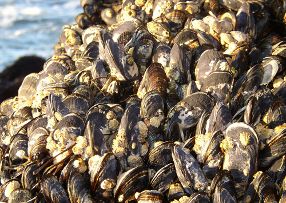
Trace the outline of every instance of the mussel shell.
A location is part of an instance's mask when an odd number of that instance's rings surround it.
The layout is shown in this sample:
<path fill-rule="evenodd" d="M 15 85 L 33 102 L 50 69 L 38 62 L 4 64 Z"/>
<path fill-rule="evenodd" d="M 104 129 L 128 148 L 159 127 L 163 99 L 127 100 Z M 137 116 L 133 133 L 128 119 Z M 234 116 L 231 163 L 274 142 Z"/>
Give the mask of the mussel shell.
<path fill-rule="evenodd" d="M 156 90 L 163 96 L 166 94 L 168 85 L 168 79 L 162 65 L 159 63 L 152 63 L 147 69 L 144 74 L 143 78 L 138 89 L 137 94 L 139 98 L 143 98 L 143 96 L 147 93 L 151 91 Z"/>
<path fill-rule="evenodd" d="M 196 32 L 190 29 L 185 29 L 181 30 L 174 38 L 173 41 L 174 45 L 176 42 L 176 44 L 181 45 L 185 44 L 187 45 L 197 40 L 197 36 Z"/>
<path fill-rule="evenodd" d="M 177 181 L 177 177 L 174 164 L 172 163 L 170 163 L 166 165 L 159 169 L 150 181 L 150 184 L 152 188 L 157 190 L 163 193 L 167 191 L 172 183 L 176 182 Z"/>
<path fill-rule="evenodd" d="M 170 61 L 170 57 L 171 47 L 168 45 L 163 43 L 159 43 L 156 48 L 153 55 L 152 59 L 153 63 L 159 63 L 164 67 L 170 66 L 169 65 Z"/>
<path fill-rule="evenodd" d="M 90 61 L 90 64 L 92 64 L 92 62 L 98 58 L 99 54 L 99 47 L 98 42 L 93 41 L 91 42 L 86 46 L 84 50 L 81 54 L 81 58 L 79 59 L 86 59 Z M 82 68 L 80 69 L 84 69 L 89 66 L 87 65 L 89 64 L 83 64 L 86 65 Z M 77 64 L 77 61 L 76 62 Z M 77 67 L 78 69 L 78 66 Z"/>
<path fill-rule="evenodd" d="M 62 185 L 59 182 L 55 176 L 49 176 L 51 177 L 46 177 L 40 182 L 41 190 L 46 199 L 51 202 L 56 203 L 70 203 L 70 201 L 66 192 Z"/>
<path fill-rule="evenodd" d="M 184 48 L 177 44 L 174 44 L 170 52 L 170 62 L 169 66 L 171 66 L 167 69 L 165 69 L 169 78 L 179 84 L 183 84 L 187 83 L 190 79 L 191 77 L 189 69 L 190 69 L 190 63 L 191 59 L 189 59 L 185 52 Z"/>
<path fill-rule="evenodd" d="M 244 114 L 244 122 L 250 125 L 252 125 L 254 126 L 259 123 L 261 116 L 261 110 L 256 97 L 251 97 L 246 107 Z"/>
<path fill-rule="evenodd" d="M 116 200 L 120 202 L 128 201 L 133 200 L 135 199 L 134 194 L 135 196 L 135 193 L 143 190 L 147 188 L 148 182 L 148 171 L 143 168 L 144 167 L 139 166 L 131 169 L 122 174 L 118 177 L 117 184 L 114 190 L 114 195 Z"/>
<path fill-rule="evenodd" d="M 95 203 L 95 200 L 93 199 L 91 194 L 89 190 L 88 184 L 88 180 L 83 174 L 76 172 L 75 172 L 71 174 L 67 182 L 67 189 L 70 201 L 73 203 L 73 202 L 77 202 L 81 201 L 91 203 Z"/>
<path fill-rule="evenodd" d="M 209 203 L 211 202 L 208 195 L 206 194 L 208 193 L 200 192 L 196 192 L 192 194 L 189 198 L 189 202 L 192 203 L 202 202 L 203 203 Z"/>
<path fill-rule="evenodd" d="M 154 90 L 147 93 L 146 93 L 142 99 L 141 103 L 140 114 L 141 114 L 143 118 L 147 118 L 149 119 L 153 117 L 158 116 L 158 111 L 164 112 L 164 102 L 163 98 L 159 93 L 158 91 Z"/>
<path fill-rule="evenodd" d="M 282 67 L 283 66 L 282 61 L 279 57 L 271 56 L 269 57 L 265 57 L 262 62 L 261 65 L 262 70 L 263 68 L 263 76 L 261 84 L 267 84 L 271 82 L 278 72 L 279 73 L 281 71 Z"/>
<path fill-rule="evenodd" d="M 207 112 L 214 106 L 214 102 L 213 97 L 203 92 L 196 92 L 187 97 L 182 100 L 172 108 L 170 110 L 168 114 L 168 119 L 166 125 L 167 135 L 166 135 L 168 140 L 170 140 L 179 139 L 178 135 L 175 134 L 174 131 L 178 127 L 182 129 L 186 129 L 192 127 L 197 124 L 197 123 L 203 112 Z M 185 142 L 185 138 L 181 137 Z"/>
<path fill-rule="evenodd" d="M 116 14 L 114 10 L 110 8 L 105 8 L 105 9 L 101 11 L 101 17 L 104 22 L 108 25 L 112 25 L 116 23 Z"/>
<path fill-rule="evenodd" d="M 15 109 L 13 107 L 16 102 L 14 99 L 15 98 L 9 98 L 11 99 L 7 99 L 2 102 L 1 101 L 0 108 L 1 115 L 4 115 L 9 117 L 14 113 Z"/>
<path fill-rule="evenodd" d="M 173 182 L 175 183 L 170 184 L 167 196 L 169 201 L 170 201 L 170 202 L 174 200 L 179 199 L 184 196 L 187 195 L 185 191 L 184 190 L 183 186 L 178 182 Z"/>
<path fill-rule="evenodd" d="M 36 73 L 32 73 L 28 75 L 24 78 L 24 79 L 21 85 L 18 90 L 18 96 L 21 98 L 23 98 L 28 101 L 32 101 L 34 97 L 36 94 L 36 89 L 37 83 L 39 79 L 39 75 Z"/>
<path fill-rule="evenodd" d="M 135 21 L 122 21 L 124 22 L 120 22 L 119 24 L 113 31 L 112 39 L 116 42 L 118 42 L 119 38 L 122 34 L 126 32 L 127 33 L 131 33 L 135 32 L 135 31 L 138 27 L 139 26 L 139 22 Z"/>
<path fill-rule="evenodd" d="M 45 158 L 49 157 L 49 152 L 46 148 L 47 141 L 46 140 L 49 135 L 49 132 L 44 128 L 40 127 L 36 129 L 30 134 L 28 144 L 28 154 L 29 158 L 33 161 L 37 161 L 35 160 L 41 161 Z"/>
<path fill-rule="evenodd" d="M 233 77 L 231 73 L 226 71 L 215 71 L 211 73 L 202 81 L 202 84 L 201 91 L 207 92 L 211 92 L 212 95 L 219 101 L 225 101 L 229 100 L 229 92 L 231 92 L 232 86 Z"/>
<path fill-rule="evenodd" d="M 276 135 L 271 138 L 263 149 L 260 153 L 259 160 L 259 166 L 264 168 L 270 166 L 274 161 L 278 159 L 286 153 L 286 151 L 284 147 L 283 147 L 286 140 L 286 129 L 283 130 L 283 131 Z"/>
<path fill-rule="evenodd" d="M 174 143 L 169 141 L 165 142 L 163 142 L 156 146 L 152 149 L 149 152 L 149 159 L 148 159 L 150 166 L 154 167 L 159 169 L 160 168 L 172 162 L 172 156 L 171 151 L 174 145 Z"/>
<path fill-rule="evenodd" d="M 245 190 L 250 179 L 255 172 L 257 168 L 258 150 L 258 146 L 259 140 L 257 135 L 253 128 L 248 125 L 244 123 L 234 123 L 229 125 L 225 133 L 225 143 L 220 145 L 225 150 L 224 154 L 225 154 L 223 165 L 223 170 L 229 170 L 235 182 L 236 191 L 239 198 Z M 232 160 L 236 160 L 235 162 Z"/>
<path fill-rule="evenodd" d="M 255 25 L 253 13 L 251 12 L 250 3 L 247 2 L 243 2 L 237 12 L 236 17 L 236 26 L 235 30 L 237 30 L 245 33 L 250 35 L 251 36 L 255 36 Z"/>
<path fill-rule="evenodd" d="M 285 177 L 286 173 L 286 157 L 284 154 L 280 159 L 276 160 L 267 171 L 267 174 L 279 185 L 281 185 L 284 177 Z"/>
<path fill-rule="evenodd" d="M 75 128 L 75 131 L 74 131 L 78 136 L 82 135 L 83 131 L 85 126 L 84 121 L 80 116 L 74 113 L 69 113 L 71 114 L 68 114 L 61 120 L 56 124 L 55 130 L 59 130 L 65 128 Z"/>
<path fill-rule="evenodd" d="M 9 154 L 9 158 L 12 164 L 20 164 L 25 162 L 26 160 L 27 155 L 28 157 L 28 151 L 27 153 L 28 147 L 28 139 L 27 135 L 21 134 L 16 134 L 12 139 L 10 146 Z M 21 156 L 23 155 L 24 157 Z M 19 153 L 21 154 L 18 154 Z"/>
<path fill-rule="evenodd" d="M 219 50 L 221 49 L 221 45 L 218 40 L 213 37 L 212 35 L 208 34 L 205 32 L 199 31 L 198 29 L 197 33 L 197 37 L 199 42 L 201 46 L 206 46 Z"/>
<path fill-rule="evenodd" d="M 118 173 L 119 173 L 119 163 L 115 157 L 112 153 L 105 153 L 100 159 L 97 164 L 96 166 L 92 165 L 90 165 L 89 169 L 90 174 L 91 186 L 92 191 L 96 192 L 98 188 L 102 186 L 100 184 L 105 180 L 110 180 L 114 181 L 114 184 L 116 182 Z"/>
<path fill-rule="evenodd" d="M 196 79 L 198 81 L 202 81 L 213 71 L 220 70 L 222 70 L 220 69 L 225 67 L 220 67 L 222 63 L 226 63 L 226 62 L 222 53 L 217 51 L 213 49 L 209 49 L 211 50 L 207 50 L 202 53 L 198 60 L 195 71 Z"/>
<path fill-rule="evenodd" d="M 199 162 L 204 164 L 203 168 L 203 172 L 204 172 L 207 178 L 212 179 L 217 173 L 217 172 L 221 167 L 223 160 L 223 155 L 220 149 L 220 144 L 223 139 L 223 135 L 220 131 L 216 131 L 216 132 L 206 134 L 196 135 L 196 139 L 195 142 L 196 142 L 193 149 L 197 154 L 197 159 Z"/>
<path fill-rule="evenodd" d="M 9 136 L 10 137 L 7 130 L 7 125 L 9 118 L 7 116 L 1 115 L 0 118 L 0 142 L 1 144 L 5 144 L 5 140 L 9 141 L 10 142 Z M 9 140 L 6 139 L 8 138 Z M 7 142 L 6 144 L 8 144 Z"/>
<path fill-rule="evenodd" d="M 37 175 L 36 177 L 34 174 L 34 170 L 35 172 L 38 167 L 35 163 L 29 163 L 23 170 L 21 178 L 21 183 L 24 189 L 29 189 L 27 190 L 33 191 L 33 188 L 34 190 L 36 185 L 38 181 Z"/>
<path fill-rule="evenodd" d="M 75 19 L 76 22 L 78 26 L 82 29 L 86 29 L 91 26 L 93 25 L 93 23 L 85 13 L 80 13 L 82 14 L 78 14 Z"/>
<path fill-rule="evenodd" d="M 231 122 L 232 118 L 232 116 L 228 106 L 221 102 L 217 102 L 215 106 L 213 108 L 208 119 L 205 127 L 205 131 L 206 133 L 211 132 L 221 131 L 223 132 Z"/>
<path fill-rule="evenodd" d="M 221 171 L 216 175 L 212 181 L 211 186 L 211 191 L 213 194 L 213 202 L 231 202 L 236 203 L 237 201 L 235 188 L 234 183 L 230 174 L 228 171 Z"/>
<path fill-rule="evenodd" d="M 133 101 L 129 101 L 125 111 L 121 119 L 120 123 L 116 137 L 113 141 L 113 146 L 112 144 L 113 151 L 116 155 L 121 157 L 124 159 L 128 157 L 129 156 L 133 156 L 139 157 L 138 161 L 140 162 L 142 161 L 140 156 L 141 154 L 141 146 L 142 142 L 146 142 L 144 138 L 139 141 L 140 133 L 140 124 L 144 124 L 145 130 L 143 131 L 147 130 L 147 128 L 145 124 L 141 121 L 140 114 L 140 105 L 138 100 L 137 99 L 131 100 Z"/>
<path fill-rule="evenodd" d="M 27 129 L 27 135 L 30 136 L 32 132 L 38 128 L 46 128 L 48 123 L 48 118 L 45 116 L 41 116 L 39 117 L 38 117 L 34 119 L 28 124 Z"/>
<path fill-rule="evenodd" d="M 207 186 L 207 180 L 199 164 L 196 159 L 192 156 L 188 150 L 177 145 L 173 147 L 172 154 L 173 160 L 178 178 L 180 181 L 185 190 L 190 192 L 192 187 L 196 190 L 201 191 L 202 191 L 206 190 Z"/>
<path fill-rule="evenodd" d="M 89 108 L 89 101 L 86 99 L 78 96 L 72 95 L 68 96 L 63 100 L 63 102 L 64 106 L 68 109 L 69 113 L 75 113 L 79 115 L 85 115 Z"/>
<path fill-rule="evenodd" d="M 138 203 L 144 203 L 148 202 L 157 203 L 162 203 L 163 201 L 163 197 L 162 193 L 158 192 L 160 191 L 152 190 L 145 190 L 141 192 L 140 192 L 136 198 Z"/>
<path fill-rule="evenodd" d="M 134 60 L 133 59 L 133 57 L 125 53 L 123 49 L 120 46 L 119 42 L 115 42 L 108 33 L 104 32 L 102 32 L 102 36 L 104 45 L 104 56 L 107 63 L 109 65 L 110 71 L 111 76 L 115 77 L 117 80 L 121 81 L 125 81 L 134 80 L 138 77 L 139 71 L 137 65 L 134 61 L 128 61 L 130 59 Z"/>
<path fill-rule="evenodd" d="M 244 196 L 244 201 L 247 202 L 259 201 L 268 202 L 277 202 L 278 198 L 278 193 L 277 188 L 272 178 L 270 177 L 269 177 L 267 173 L 263 173 L 262 171 L 258 171 L 254 176 L 254 178 L 251 183 L 250 183 L 246 192 Z"/>
<path fill-rule="evenodd" d="M 82 40 L 84 45 L 86 46 L 92 42 L 98 42 L 97 36 L 98 38 L 99 32 L 102 28 L 103 30 L 103 27 L 99 25 L 94 25 L 96 26 L 91 26 L 83 31 L 82 34 Z"/>

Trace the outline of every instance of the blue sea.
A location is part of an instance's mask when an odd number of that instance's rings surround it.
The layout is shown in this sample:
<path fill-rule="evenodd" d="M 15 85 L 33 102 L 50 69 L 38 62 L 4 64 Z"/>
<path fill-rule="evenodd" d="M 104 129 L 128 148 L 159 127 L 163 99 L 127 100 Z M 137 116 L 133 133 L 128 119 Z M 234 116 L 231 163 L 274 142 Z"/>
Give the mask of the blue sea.
<path fill-rule="evenodd" d="M 50 57 L 53 52 L 53 45 L 57 42 L 62 29 L 63 25 L 73 23 L 76 15 L 82 12 L 82 8 L 80 6 L 80 0 L 0 0 L 0 72 L 8 65 L 12 63 L 20 56 L 29 55 L 37 55 L 46 58 Z"/>

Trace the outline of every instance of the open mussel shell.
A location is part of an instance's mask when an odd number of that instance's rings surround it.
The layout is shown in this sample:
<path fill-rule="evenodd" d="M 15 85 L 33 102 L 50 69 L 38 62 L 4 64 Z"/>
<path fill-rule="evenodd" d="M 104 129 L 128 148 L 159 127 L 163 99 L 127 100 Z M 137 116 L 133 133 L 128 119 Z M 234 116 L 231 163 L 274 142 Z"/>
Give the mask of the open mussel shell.
<path fill-rule="evenodd" d="M 140 166 L 131 169 L 125 172 L 118 177 L 117 184 L 114 190 L 115 199 L 119 202 L 123 202 L 130 201 L 135 199 L 135 193 L 138 192 L 142 191 L 147 188 L 148 184 L 148 170 L 144 169 L 144 168 Z"/>
<path fill-rule="evenodd" d="M 178 178 L 180 181 L 185 190 L 189 193 L 193 189 L 200 191 L 205 191 L 207 188 L 207 184 L 208 186 L 207 180 L 198 162 L 191 154 L 188 150 L 180 146 L 176 145 L 175 145 L 172 150 L 172 154 L 173 160 Z"/>
<path fill-rule="evenodd" d="M 258 137 L 256 133 L 252 127 L 244 123 L 232 123 L 226 130 L 225 135 L 225 139 L 221 142 L 221 147 L 224 152 L 223 170 L 229 170 L 235 182 L 235 186 L 238 197 L 242 196 L 245 190 L 250 179 L 255 172 L 257 168 L 258 150 L 258 145 L 259 141 Z"/>

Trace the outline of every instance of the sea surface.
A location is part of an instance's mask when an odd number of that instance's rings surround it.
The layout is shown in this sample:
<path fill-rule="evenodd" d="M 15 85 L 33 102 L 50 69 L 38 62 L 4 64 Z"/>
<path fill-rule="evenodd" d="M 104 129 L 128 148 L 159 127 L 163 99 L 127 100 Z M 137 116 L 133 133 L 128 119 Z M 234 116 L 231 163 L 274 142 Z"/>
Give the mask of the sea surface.
<path fill-rule="evenodd" d="M 48 59 L 53 53 L 53 45 L 57 42 L 62 29 L 63 25 L 74 23 L 74 19 L 76 15 L 82 12 L 82 8 L 80 6 L 80 0 L 0 0 L 0 72 L 8 65 L 12 63 L 20 56 L 29 55 L 34 55 L 41 56 Z"/>

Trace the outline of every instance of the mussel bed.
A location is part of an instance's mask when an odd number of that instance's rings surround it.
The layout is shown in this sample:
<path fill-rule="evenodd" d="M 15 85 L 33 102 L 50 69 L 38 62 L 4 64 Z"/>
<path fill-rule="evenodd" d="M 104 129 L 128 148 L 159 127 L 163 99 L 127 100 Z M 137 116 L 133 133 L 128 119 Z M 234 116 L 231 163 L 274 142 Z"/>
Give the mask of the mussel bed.
<path fill-rule="evenodd" d="M 204 202 L 286 202 L 286 3 L 279 0 L 240 0 L 122 0 L 80 0 L 83 12 L 75 17 L 75 24 L 65 25 L 54 49 L 54 55 L 43 65 L 43 70 L 26 76 L 15 97 L 3 101 L 0 105 L 0 201 L 13 203 L 20 202 L 50 202 L 54 203 L 99 202 L 179 203 Z"/>

